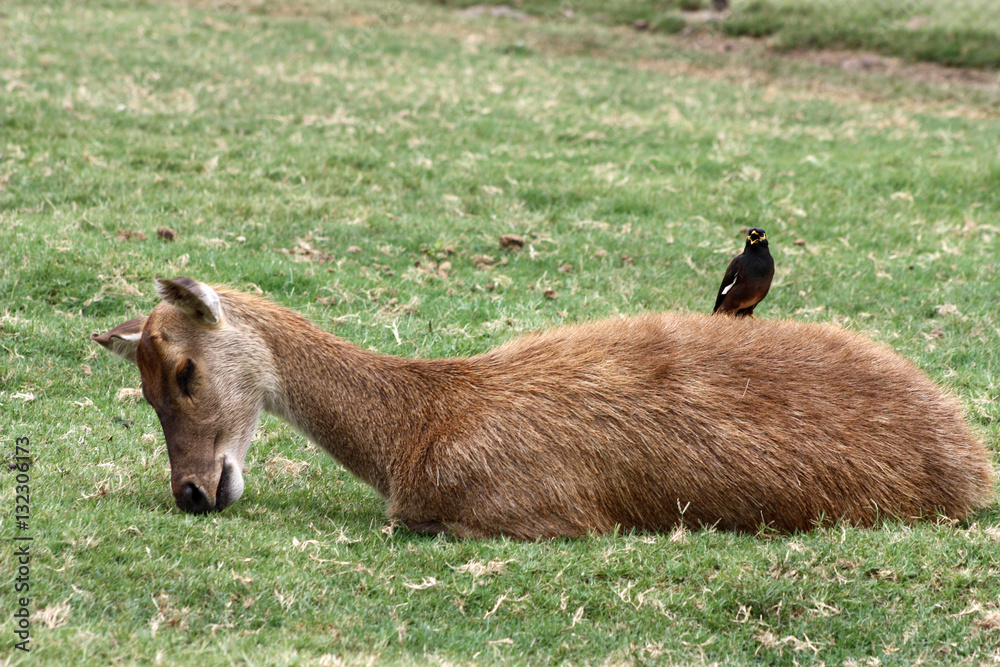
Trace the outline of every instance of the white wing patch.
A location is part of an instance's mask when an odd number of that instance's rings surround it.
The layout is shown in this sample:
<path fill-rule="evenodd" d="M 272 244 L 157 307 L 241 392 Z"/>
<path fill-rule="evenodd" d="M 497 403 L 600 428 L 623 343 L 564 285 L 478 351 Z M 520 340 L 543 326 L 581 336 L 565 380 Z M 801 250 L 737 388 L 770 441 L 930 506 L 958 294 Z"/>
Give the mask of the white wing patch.
<path fill-rule="evenodd" d="M 721 291 L 721 295 L 726 295 L 738 281 L 738 274 L 737 274 L 732 283 L 724 287 Z"/>

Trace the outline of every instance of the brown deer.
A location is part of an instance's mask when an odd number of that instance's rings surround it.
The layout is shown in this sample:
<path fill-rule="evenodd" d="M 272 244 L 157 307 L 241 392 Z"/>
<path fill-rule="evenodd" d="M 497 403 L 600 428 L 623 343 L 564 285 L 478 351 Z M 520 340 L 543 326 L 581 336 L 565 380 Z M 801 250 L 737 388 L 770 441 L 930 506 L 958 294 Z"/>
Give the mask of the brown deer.
<path fill-rule="evenodd" d="M 665 314 L 607 320 L 528 335 L 471 358 L 417 360 L 372 353 L 319 329 L 295 312 L 256 297 L 182 278 L 157 281 L 160 302 L 147 317 L 131 320 L 93 339 L 139 367 L 144 396 L 158 414 L 169 451 L 172 491 L 181 510 L 197 513 L 224 509 L 243 493 L 242 465 L 263 410 L 284 418 L 387 499 L 389 516 L 414 530 L 468 537 L 506 536 L 533 539 L 632 529 L 659 530 L 678 525 L 752 531 L 765 527 L 791 532 L 834 521 L 870 527 L 886 517 L 907 521 L 944 515 L 958 519 L 991 502 L 994 475 L 988 454 L 969 428 L 958 405 L 920 371 L 886 347 L 836 327 L 804 323 Z"/>

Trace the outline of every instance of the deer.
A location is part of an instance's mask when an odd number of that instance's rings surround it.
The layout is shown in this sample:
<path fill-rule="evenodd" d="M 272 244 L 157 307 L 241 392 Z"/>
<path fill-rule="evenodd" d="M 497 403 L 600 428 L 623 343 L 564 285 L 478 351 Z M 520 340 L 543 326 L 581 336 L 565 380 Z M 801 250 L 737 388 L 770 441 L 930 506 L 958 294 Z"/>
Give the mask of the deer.
<path fill-rule="evenodd" d="M 957 401 L 891 348 L 834 325 L 679 313 L 646 314 L 571 325 L 525 335 L 471 357 L 414 359 L 371 352 L 317 327 L 299 313 L 260 297 L 180 277 L 156 280 L 157 303 L 148 316 L 132 319 L 92 339 L 139 368 L 143 396 L 156 412 L 166 440 L 173 497 L 181 511 L 198 514 L 223 510 L 242 497 L 244 460 L 264 411 L 284 419 L 383 497 L 389 519 L 415 532 L 483 540 L 500 536 L 520 540 L 599 535 L 615 531 L 669 531 L 681 526 L 753 533 L 766 529 L 790 533 L 832 524 L 875 527 L 887 521 L 959 520 L 993 502 L 993 466 L 985 446 L 970 428 Z"/>

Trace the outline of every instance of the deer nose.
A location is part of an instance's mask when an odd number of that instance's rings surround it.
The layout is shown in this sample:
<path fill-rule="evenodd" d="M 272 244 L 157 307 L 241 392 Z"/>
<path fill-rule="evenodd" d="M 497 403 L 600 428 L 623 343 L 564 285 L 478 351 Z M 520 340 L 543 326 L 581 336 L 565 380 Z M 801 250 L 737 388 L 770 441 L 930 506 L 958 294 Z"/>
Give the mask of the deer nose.
<path fill-rule="evenodd" d="M 187 513 L 198 514 L 206 513 L 214 509 L 202 488 L 193 482 L 189 482 L 184 486 L 176 497 L 176 503 L 179 508 Z"/>

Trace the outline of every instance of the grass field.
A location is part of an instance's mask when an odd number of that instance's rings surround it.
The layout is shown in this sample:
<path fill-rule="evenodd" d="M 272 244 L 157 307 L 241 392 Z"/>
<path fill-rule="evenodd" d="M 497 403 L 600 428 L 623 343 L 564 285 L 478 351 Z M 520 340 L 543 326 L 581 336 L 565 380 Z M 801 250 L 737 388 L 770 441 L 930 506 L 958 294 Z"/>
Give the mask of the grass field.
<path fill-rule="evenodd" d="M 1000 16 L 991 0 L 950 0 L 946 2 L 931 0 L 822 0 L 806 3 L 795 0 L 751 0 L 733 4 L 733 14 L 722 23 L 723 31 L 735 35 L 769 36 L 774 46 L 784 49 L 806 49 L 830 47 L 870 49 L 891 55 L 961 67 L 1000 68 Z"/>
<path fill-rule="evenodd" d="M 960 524 L 821 529 L 810 534 L 745 536 L 712 531 L 620 535 L 529 544 L 422 537 L 389 525 L 378 497 L 282 423 L 267 417 L 245 467 L 246 491 L 240 502 L 216 516 L 187 517 L 173 507 L 163 434 L 151 408 L 134 397 L 138 372 L 90 343 L 89 337 L 153 307 L 153 277 L 183 275 L 266 294 L 359 345 L 386 353 L 425 357 L 476 353 L 531 329 L 621 314 L 710 310 L 724 269 L 749 225 L 766 228 L 778 268 L 772 291 L 756 315 L 838 323 L 889 344 L 958 396 L 991 451 L 1000 450 L 1000 268 L 1000 92 L 995 85 L 829 68 L 807 58 L 780 58 L 765 46 L 703 47 L 686 38 L 636 31 L 592 17 L 462 18 L 455 8 L 428 3 L 297 0 L 33 2 L 12 0 L 0 10 L 0 438 L 8 462 L 19 438 L 30 438 L 30 517 L 26 530 L 15 525 L 15 470 L 2 477 L 2 536 L 30 536 L 31 654 L 18 651 L 10 614 L 0 626 L 0 660 L 8 664 L 823 664 L 828 665 L 993 664 L 1000 659 L 1000 513 L 994 508 Z M 17 611 L 15 543 L 5 540 L 0 554 L 4 614 Z M 522 251 L 501 249 L 501 234 L 524 236 Z M 159 227 L 174 229 L 174 241 L 157 238 Z"/>
<path fill-rule="evenodd" d="M 732 0 L 725 12 L 709 12 L 710 0 L 624 0 L 617 2 L 602 0 L 522 0 L 512 3 L 520 12 L 560 21 L 593 20 L 610 25 L 631 26 L 639 30 L 666 33 L 698 31 L 719 32 L 734 36 L 764 37 L 772 48 L 783 51 L 829 48 L 869 50 L 914 61 L 926 61 L 957 67 L 1000 68 L 1000 15 L 993 0 L 814 0 Z M 427 0 L 454 7 L 483 7 L 479 0 Z"/>

